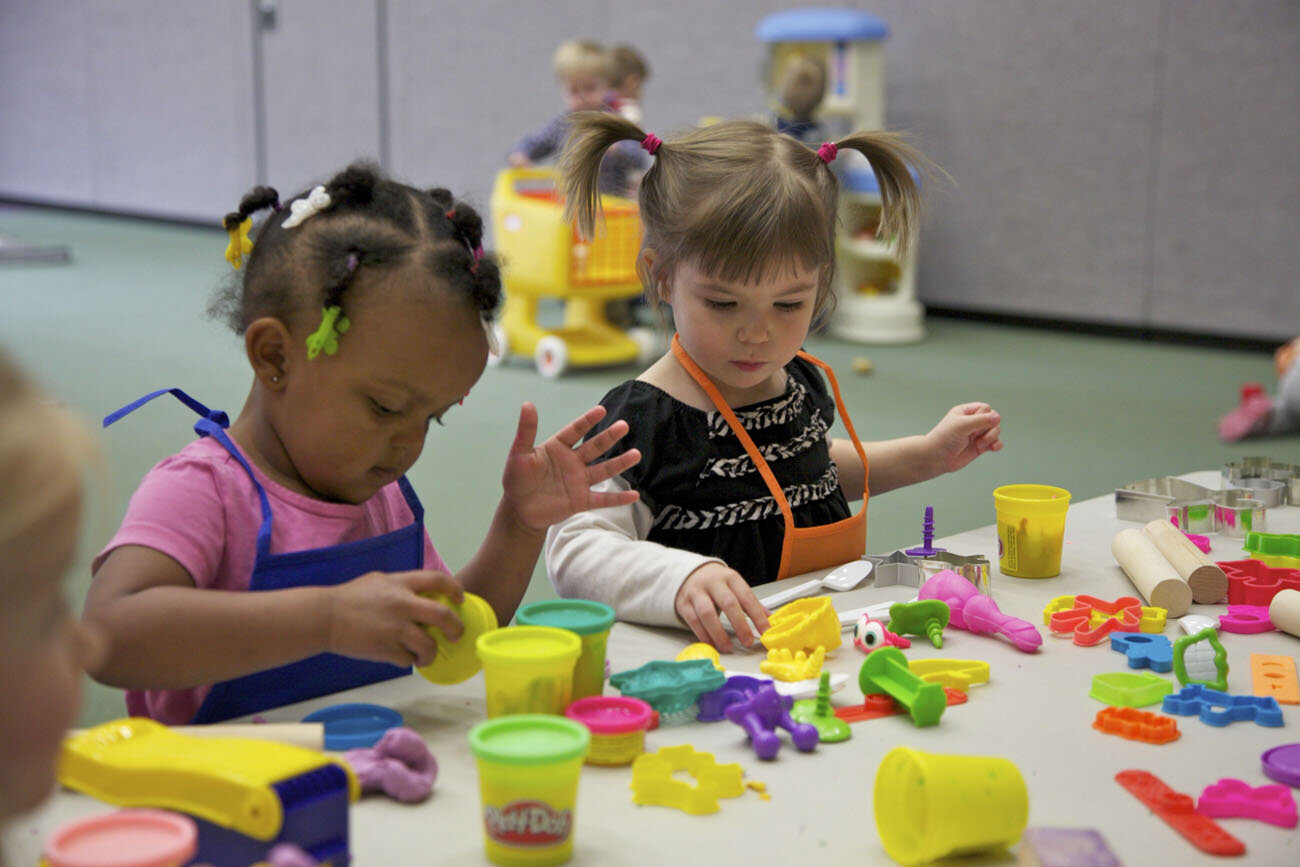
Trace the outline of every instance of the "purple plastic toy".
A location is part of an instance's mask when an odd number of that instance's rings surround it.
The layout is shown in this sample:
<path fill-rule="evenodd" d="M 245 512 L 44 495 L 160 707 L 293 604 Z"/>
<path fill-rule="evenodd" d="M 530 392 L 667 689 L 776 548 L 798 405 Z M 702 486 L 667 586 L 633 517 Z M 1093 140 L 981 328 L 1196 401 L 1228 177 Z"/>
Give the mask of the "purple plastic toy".
<path fill-rule="evenodd" d="M 937 548 L 933 546 L 934 532 L 933 507 L 927 505 L 925 509 L 922 534 L 923 542 L 921 546 L 906 549 L 904 553 L 913 557 L 925 557 L 946 551 L 944 548 Z"/>
<path fill-rule="evenodd" d="M 781 742 L 775 730 L 779 727 L 788 731 L 797 749 L 804 752 L 811 752 L 817 745 L 820 737 L 814 725 L 796 722 L 788 715 L 793 703 L 793 697 L 780 695 L 771 684 L 760 688 L 746 699 L 727 706 L 725 711 L 727 719 L 740 726 L 749 736 L 755 753 L 758 758 L 766 760 L 774 758 L 780 750 Z"/>
<path fill-rule="evenodd" d="M 1042 644 L 1041 634 L 1032 623 L 1002 613 L 993 600 L 981 594 L 971 582 L 951 570 L 942 570 L 924 582 L 918 594 L 918 599 L 938 599 L 947 603 L 951 613 L 948 625 L 975 633 L 992 633 L 1002 635 L 1021 651 L 1035 652 Z"/>

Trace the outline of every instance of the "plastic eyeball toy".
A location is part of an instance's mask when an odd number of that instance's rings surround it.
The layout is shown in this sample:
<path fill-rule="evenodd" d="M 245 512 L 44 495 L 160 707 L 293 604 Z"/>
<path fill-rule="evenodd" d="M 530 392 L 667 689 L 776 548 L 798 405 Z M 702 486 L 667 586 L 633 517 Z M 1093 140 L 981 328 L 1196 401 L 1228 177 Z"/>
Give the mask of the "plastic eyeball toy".
<path fill-rule="evenodd" d="M 869 654 L 873 651 L 884 646 L 893 646 L 903 648 L 910 647 L 910 641 L 889 631 L 881 621 L 873 619 L 867 614 L 862 614 L 858 619 L 853 629 L 854 646 L 865 654 Z"/>

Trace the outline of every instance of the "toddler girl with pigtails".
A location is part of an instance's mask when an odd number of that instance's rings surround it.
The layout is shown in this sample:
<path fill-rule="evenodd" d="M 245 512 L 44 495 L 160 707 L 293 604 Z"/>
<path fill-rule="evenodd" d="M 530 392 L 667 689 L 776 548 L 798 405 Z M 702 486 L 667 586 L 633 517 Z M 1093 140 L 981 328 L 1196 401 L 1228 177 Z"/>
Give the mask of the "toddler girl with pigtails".
<path fill-rule="evenodd" d="M 582 441 L 606 413 L 596 406 L 537 446 L 538 411 L 524 403 L 502 477 L 503 493 L 482 546 L 454 575 L 430 543 L 421 502 L 404 475 L 422 453 L 429 427 L 459 405 L 486 367 L 489 321 L 502 292 L 497 265 L 482 249 L 482 221 L 476 212 L 444 190 L 423 191 L 388 179 L 371 165 L 356 164 L 282 207 L 274 189 L 257 186 L 225 221 L 232 240 L 227 256 L 243 277 L 213 305 L 242 336 L 253 379 L 246 403 L 233 421 L 176 388 L 152 392 L 105 418 L 106 426 L 158 396 L 170 394 L 196 414 L 198 439 L 151 469 L 133 496 L 121 527 L 93 562 L 94 577 L 83 617 L 106 631 L 111 652 L 91 672 L 99 681 L 126 688 L 128 711 L 168 723 L 213 722 L 408 673 L 432 660 L 437 648 L 425 627 L 437 627 L 453 642 L 462 635 L 459 620 L 435 595 L 460 603 L 464 589 L 486 598 L 503 624 L 514 615 L 550 524 L 587 508 L 629 505 L 635 491 L 592 491 L 592 487 L 637 463 L 635 449 L 599 459 L 627 430 L 621 421 Z M 249 241 L 250 217 L 270 210 Z"/>
<path fill-rule="evenodd" d="M 898 254 L 905 257 L 918 218 L 919 192 L 912 171 L 925 160 L 893 133 L 859 133 L 813 148 L 755 122 L 723 122 L 664 142 L 615 114 L 577 114 L 561 165 L 568 211 L 590 237 L 598 214 L 598 168 L 607 148 L 626 140 L 638 141 L 654 160 L 638 191 L 644 231 L 638 266 L 649 302 L 670 307 L 676 331 L 670 350 L 639 376 L 609 392 L 600 403 L 608 411 L 592 437 L 625 420 L 631 431 L 613 450 L 640 451 L 641 461 L 600 487 L 608 493 L 639 493 L 639 500 L 572 516 L 550 529 L 546 552 L 549 577 L 560 594 L 604 600 L 626 620 L 687 627 L 700 639 L 728 651 L 732 645 L 718 614 L 723 611 L 745 646 L 767 627 L 767 615 L 750 586 L 857 559 L 866 551 L 866 497 L 962 468 L 984 452 L 1001 450 L 1000 415 L 985 403 L 966 403 L 949 409 L 929 433 L 880 442 L 859 442 L 830 367 L 801 350 L 811 327 L 831 311 L 838 186 L 831 164 L 841 149 L 855 149 L 868 159 L 879 182 L 883 207 L 881 237 L 896 239 Z M 837 409 L 849 435 L 845 440 L 828 435 Z M 855 515 L 848 502 L 863 500 Z"/>

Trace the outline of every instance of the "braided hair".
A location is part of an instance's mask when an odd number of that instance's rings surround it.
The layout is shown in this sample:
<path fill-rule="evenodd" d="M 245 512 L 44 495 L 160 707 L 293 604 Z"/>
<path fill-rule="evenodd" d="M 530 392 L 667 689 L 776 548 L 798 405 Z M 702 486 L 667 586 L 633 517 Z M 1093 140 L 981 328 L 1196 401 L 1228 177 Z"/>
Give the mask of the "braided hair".
<path fill-rule="evenodd" d="M 322 185 L 330 205 L 288 229 L 284 227 L 278 193 L 272 187 L 256 186 L 242 198 L 238 210 L 226 215 L 222 224 L 229 230 L 261 210 L 275 211 L 255 229 L 255 243 L 244 270 L 233 275 L 209 305 L 209 312 L 241 335 L 258 317 L 276 317 L 288 323 L 300 316 L 303 322 L 319 317 L 321 309 L 339 306 L 345 314 L 354 292 L 382 291 L 387 278 L 401 269 L 415 268 L 432 277 L 454 297 L 459 298 L 486 319 L 491 319 L 501 300 L 500 272 L 496 261 L 482 250 L 483 220 L 474 209 L 441 187 L 424 191 L 389 179 L 374 164 L 356 161 Z M 304 191 L 285 204 L 307 199 L 309 192 Z"/>

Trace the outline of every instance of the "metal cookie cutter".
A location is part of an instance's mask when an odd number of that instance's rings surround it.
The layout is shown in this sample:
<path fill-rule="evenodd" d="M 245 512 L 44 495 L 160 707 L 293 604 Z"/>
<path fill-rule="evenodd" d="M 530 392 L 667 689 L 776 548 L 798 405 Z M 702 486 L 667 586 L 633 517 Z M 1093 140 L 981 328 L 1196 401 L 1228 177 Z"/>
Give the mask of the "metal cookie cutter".
<path fill-rule="evenodd" d="M 945 551 L 922 557 L 913 557 L 900 550 L 888 555 L 867 555 L 862 558 L 873 563 L 872 573 L 876 587 L 902 585 L 920 588 L 924 581 L 941 571 L 950 570 L 969 580 L 982 594 L 989 595 L 990 561 L 983 555 L 964 556 Z"/>
<path fill-rule="evenodd" d="M 1244 537 L 1247 532 L 1266 530 L 1266 505 L 1253 496 L 1253 490 L 1241 488 L 1212 489 L 1174 477 L 1167 476 L 1137 482 L 1115 489 L 1116 515 L 1120 520 L 1147 522 L 1164 519 L 1172 521 L 1184 532 L 1197 534 L 1218 533 L 1234 537 Z"/>
<path fill-rule="evenodd" d="M 1221 472 L 1224 485 L 1230 487 L 1255 487 L 1251 480 L 1259 480 L 1280 483 L 1282 490 L 1282 502 L 1273 505 L 1285 503 L 1300 505 L 1300 465 L 1273 461 L 1269 458 L 1256 456 L 1225 464 Z M 1271 489 L 1273 485 L 1261 486 Z"/>

